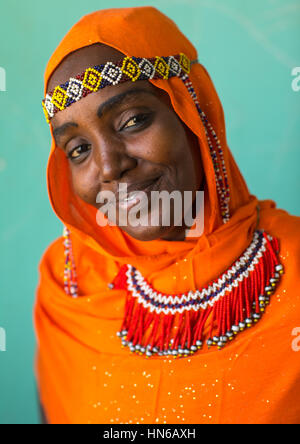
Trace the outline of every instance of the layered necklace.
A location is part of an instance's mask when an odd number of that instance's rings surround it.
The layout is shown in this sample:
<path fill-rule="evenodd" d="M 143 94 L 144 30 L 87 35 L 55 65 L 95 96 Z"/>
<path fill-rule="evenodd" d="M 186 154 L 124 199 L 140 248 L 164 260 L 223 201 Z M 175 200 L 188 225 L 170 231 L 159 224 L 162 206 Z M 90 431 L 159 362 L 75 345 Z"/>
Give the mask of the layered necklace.
<path fill-rule="evenodd" d="M 200 350 L 206 342 L 207 347 L 216 346 L 220 349 L 233 340 L 238 333 L 255 325 L 260 319 L 266 308 L 283 272 L 283 266 L 278 262 L 279 244 L 277 239 L 272 237 L 262 230 L 256 230 L 251 243 L 244 253 L 217 279 L 200 289 L 179 294 L 169 294 L 161 292 L 154 288 L 133 265 L 127 264 L 122 266 L 112 283 L 108 285 L 111 290 L 125 290 L 127 295 L 123 322 L 117 334 L 120 338 L 123 347 L 128 347 L 132 353 L 136 353 L 150 357 L 154 355 L 163 356 L 186 357 Z M 65 228 L 64 235 L 65 257 L 65 272 L 64 276 L 66 293 L 73 297 L 78 297 L 76 273 L 69 230 Z"/>

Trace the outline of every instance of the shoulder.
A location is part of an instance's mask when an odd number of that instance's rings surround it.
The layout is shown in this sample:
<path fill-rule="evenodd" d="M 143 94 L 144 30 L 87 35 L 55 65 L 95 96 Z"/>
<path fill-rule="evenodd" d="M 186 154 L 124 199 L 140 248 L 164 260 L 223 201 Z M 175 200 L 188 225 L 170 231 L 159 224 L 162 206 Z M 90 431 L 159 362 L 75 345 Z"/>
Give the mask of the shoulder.
<path fill-rule="evenodd" d="M 278 303 L 278 310 L 280 322 L 284 319 L 284 325 L 296 326 L 299 322 L 300 308 L 300 293 L 299 280 L 300 258 L 300 217 L 290 215 L 288 212 L 280 209 L 272 208 L 262 212 L 261 222 L 259 228 L 263 229 L 272 236 L 278 239 L 279 243 L 279 259 L 284 268 L 284 272 L 275 295 Z"/>
<path fill-rule="evenodd" d="M 290 214 L 286 211 L 281 209 L 275 208 L 262 208 L 261 213 L 261 217 L 260 224 L 259 228 L 263 229 L 269 234 L 274 237 L 278 238 L 282 250 L 289 251 L 293 256 L 295 261 L 296 260 L 300 261 L 300 217 L 294 216 Z"/>
<path fill-rule="evenodd" d="M 64 240 L 62 236 L 55 240 L 47 247 L 42 256 L 39 267 L 41 272 L 46 266 L 47 269 L 50 265 L 53 271 L 54 271 L 56 267 L 61 268 L 61 264 L 63 264 L 64 260 Z"/>
<path fill-rule="evenodd" d="M 94 288 L 103 289 L 107 289 L 107 283 L 112 281 L 118 271 L 118 267 L 115 261 L 111 258 L 105 256 L 84 243 L 76 236 L 71 234 L 72 249 L 78 284 L 79 293 L 84 294 L 94 291 Z M 40 272 L 40 282 L 51 282 L 62 288 L 64 284 L 65 254 L 64 237 L 62 236 L 49 245 L 42 257 L 39 268 Z"/>
<path fill-rule="evenodd" d="M 51 243 L 47 248 L 43 254 L 39 264 L 40 282 L 39 288 L 43 283 L 47 283 L 48 286 L 51 283 L 56 283 L 61 287 L 63 284 L 64 257 L 64 240 L 62 236 Z"/>

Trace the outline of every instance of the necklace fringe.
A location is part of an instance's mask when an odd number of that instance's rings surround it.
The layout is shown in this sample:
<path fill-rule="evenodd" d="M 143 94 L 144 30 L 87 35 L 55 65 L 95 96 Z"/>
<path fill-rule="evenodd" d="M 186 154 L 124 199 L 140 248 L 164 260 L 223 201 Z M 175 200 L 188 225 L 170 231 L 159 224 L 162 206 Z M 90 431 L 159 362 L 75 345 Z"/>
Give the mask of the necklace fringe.
<path fill-rule="evenodd" d="M 266 308 L 283 272 L 283 267 L 278 260 L 279 246 L 278 240 L 268 235 L 263 231 L 256 230 L 252 243 L 240 258 L 219 278 L 200 290 L 192 291 L 179 295 L 170 295 L 156 292 L 136 268 L 128 264 L 122 266 L 114 281 L 109 285 L 109 289 L 121 289 L 127 291 L 124 320 L 120 330 L 117 334 L 121 339 L 123 347 L 129 347 L 131 352 L 135 352 L 150 357 L 156 354 L 160 356 L 186 357 L 201 349 L 205 340 L 208 347 L 215 346 L 221 349 L 232 340 L 240 332 L 255 325 L 260 319 Z"/>

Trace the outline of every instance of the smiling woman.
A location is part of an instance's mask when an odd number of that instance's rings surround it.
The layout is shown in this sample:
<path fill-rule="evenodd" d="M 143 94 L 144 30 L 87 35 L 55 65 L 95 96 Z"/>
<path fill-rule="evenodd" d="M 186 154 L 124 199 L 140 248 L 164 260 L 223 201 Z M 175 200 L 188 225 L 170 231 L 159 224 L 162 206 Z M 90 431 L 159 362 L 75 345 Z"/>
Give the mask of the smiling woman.
<path fill-rule="evenodd" d="M 128 191 L 146 191 L 150 194 L 153 190 L 172 192 L 177 189 L 181 194 L 188 190 L 194 195 L 203 183 L 203 174 L 197 138 L 178 117 L 173 109 L 168 95 L 163 91 L 156 88 L 146 80 L 136 82 L 126 82 L 100 90 L 64 110 L 55 114 L 52 120 L 53 134 L 57 145 L 65 151 L 70 162 L 70 169 L 74 192 L 85 202 L 97 208 L 97 196 L 99 192 L 110 191 L 117 195 L 119 185 L 124 183 L 128 184 Z M 66 79 L 75 77 L 77 73 L 91 66 L 104 65 L 108 60 L 116 63 L 124 58 L 125 54 L 103 45 L 96 44 L 76 51 L 65 58 L 50 78 L 48 85 L 49 92 Z M 161 238 L 171 240 L 184 240 L 186 228 L 184 224 L 174 227 L 174 221 L 168 226 L 146 224 L 132 227 L 128 217 L 128 224 L 124 226 L 124 231 L 134 238 L 145 241 Z M 118 224 L 121 206 L 117 205 L 116 220 Z M 151 210 L 148 217 L 151 219 Z"/>
<path fill-rule="evenodd" d="M 300 264 L 300 220 L 277 208 L 273 201 L 260 201 L 250 193 L 227 145 L 222 107 L 208 73 L 198 61 L 196 50 L 172 21 L 153 7 L 101 10 L 84 17 L 71 29 L 51 58 L 46 69 L 43 107 L 52 134 L 52 146 L 47 170 L 49 195 L 54 210 L 64 225 L 64 236 L 53 243 L 42 258 L 35 310 L 35 325 L 38 342 L 35 367 L 41 401 L 48 423 L 156 423 L 297 423 L 300 418 L 300 408 L 296 400 L 300 396 L 299 363 L 291 346 L 291 332 L 299 319 L 300 297 L 297 274 Z M 186 208 L 196 216 L 204 210 L 204 231 L 195 238 L 184 216 Z M 114 225 L 99 196 L 103 193 L 109 194 L 116 207 Z M 146 207 L 147 215 L 138 227 L 129 216 L 133 209 L 140 215 Z M 143 207 L 143 196 L 149 197 L 156 193 L 163 197 L 159 204 L 151 199 Z M 165 226 L 166 202 L 170 203 L 171 222 Z M 205 191 L 202 209 L 197 206 L 197 193 Z M 178 200 L 188 204 L 176 212 Z M 124 196 L 120 190 L 125 185 L 128 189 Z M 155 214 L 159 223 L 152 224 Z"/>

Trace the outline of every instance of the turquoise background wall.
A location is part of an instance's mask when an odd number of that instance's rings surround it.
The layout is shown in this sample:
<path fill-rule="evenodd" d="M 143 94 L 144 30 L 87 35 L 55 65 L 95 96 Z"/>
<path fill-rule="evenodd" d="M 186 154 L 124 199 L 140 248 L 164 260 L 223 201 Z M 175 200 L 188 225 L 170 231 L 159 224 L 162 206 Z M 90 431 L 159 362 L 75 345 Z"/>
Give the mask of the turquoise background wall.
<path fill-rule="evenodd" d="M 2 0 L 0 7 L 0 66 L 6 70 L 6 92 L 0 91 L 0 280 L 0 326 L 6 330 L 6 352 L 0 352 L 0 423 L 38 423 L 38 418 L 33 370 L 33 357 L 35 342 L 32 321 L 32 310 L 38 278 L 38 262 L 47 245 L 61 234 L 61 227 L 50 208 L 46 191 L 45 172 L 50 139 L 40 106 L 43 90 L 43 72 L 48 58 L 68 29 L 83 15 L 101 8 L 153 5 L 172 18 L 197 47 L 200 59 L 212 76 L 224 106 L 229 144 L 252 192 L 262 198 L 273 198 L 280 207 L 300 216 L 299 176 L 300 154 L 299 146 L 300 132 L 300 93 L 292 89 L 292 69 L 300 65 L 300 1 L 284 0 L 174 0 L 144 1 L 88 0 L 82 3 L 69 0 L 36 1 Z"/>

